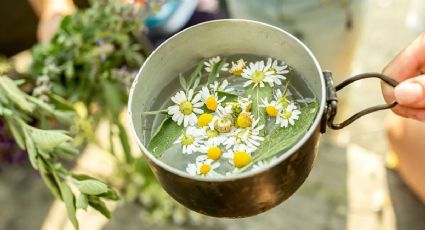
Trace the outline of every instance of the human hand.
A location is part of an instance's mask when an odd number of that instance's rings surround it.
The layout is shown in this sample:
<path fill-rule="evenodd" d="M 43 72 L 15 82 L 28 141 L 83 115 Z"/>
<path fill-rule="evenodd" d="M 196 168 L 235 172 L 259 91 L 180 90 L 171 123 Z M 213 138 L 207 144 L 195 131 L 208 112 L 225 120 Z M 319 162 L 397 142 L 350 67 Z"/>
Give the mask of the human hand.
<path fill-rule="evenodd" d="M 384 84 L 381 85 L 383 95 L 386 101 L 389 102 L 396 100 L 399 104 L 391 110 L 395 113 L 403 117 L 412 118 L 421 121 L 425 121 L 425 31 L 417 39 L 401 52 L 384 68 L 383 73 L 384 74 L 400 82 L 394 89 Z"/>

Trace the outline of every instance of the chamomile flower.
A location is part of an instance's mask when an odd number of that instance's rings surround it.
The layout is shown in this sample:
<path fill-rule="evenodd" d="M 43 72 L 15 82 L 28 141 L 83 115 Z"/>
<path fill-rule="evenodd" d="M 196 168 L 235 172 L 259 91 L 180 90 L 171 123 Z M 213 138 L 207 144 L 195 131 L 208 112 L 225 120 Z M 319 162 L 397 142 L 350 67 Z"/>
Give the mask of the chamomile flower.
<path fill-rule="evenodd" d="M 209 160 L 210 159 L 211 159 L 215 161 L 220 159 L 222 156 L 222 149 L 219 145 L 215 145 L 215 143 L 211 142 L 206 142 L 202 149 L 201 148 L 201 152 L 206 154 Z"/>
<path fill-rule="evenodd" d="M 264 128 L 264 125 L 258 125 L 259 119 L 255 119 L 251 127 L 247 128 L 241 128 L 235 129 L 230 133 L 228 137 L 223 143 L 227 149 L 232 149 L 236 151 L 238 149 L 242 147 L 240 146 L 244 146 L 246 151 L 252 153 L 250 152 L 254 152 L 264 139 L 265 138 L 259 135 L 260 131 Z"/>
<path fill-rule="evenodd" d="M 208 88 L 204 86 L 201 90 L 199 94 L 201 95 L 201 98 L 204 103 L 208 109 L 212 111 L 216 111 L 217 108 L 220 103 L 224 101 L 226 97 L 218 98 L 217 92 L 213 92 L 212 94 Z"/>
<path fill-rule="evenodd" d="M 230 102 L 226 103 L 226 107 L 230 107 L 232 112 L 232 115 L 237 117 L 241 112 L 250 112 L 252 108 L 252 102 L 248 96 L 248 98 L 242 97 L 237 97 L 239 98 L 235 101 Z"/>
<path fill-rule="evenodd" d="M 212 122 L 213 118 L 213 115 L 208 113 L 205 113 L 201 115 L 198 118 L 197 123 L 198 127 L 202 128 L 203 127 L 210 126 L 208 125 Z"/>
<path fill-rule="evenodd" d="M 229 71 L 229 73 L 230 73 L 235 76 L 241 76 L 243 72 L 243 70 L 246 66 L 246 62 L 242 59 L 240 59 L 235 62 L 230 63 L 232 64 L 232 65 Z"/>
<path fill-rule="evenodd" d="M 176 141 L 175 143 L 180 143 L 182 147 L 182 153 L 185 154 L 191 154 L 195 152 L 199 152 L 204 142 L 205 136 L 205 130 L 203 129 L 199 129 L 195 127 L 189 126 L 186 130 Z"/>
<path fill-rule="evenodd" d="M 276 124 L 286 128 L 289 125 L 293 125 L 295 124 L 295 120 L 298 120 L 300 114 L 301 114 L 300 110 L 298 110 L 296 105 L 294 103 L 290 103 L 285 109 L 282 109 L 282 111 L 280 111 L 276 118 Z"/>
<path fill-rule="evenodd" d="M 268 71 L 272 72 L 272 75 L 273 83 L 277 85 L 281 85 L 283 80 L 287 79 L 286 78 L 286 77 L 283 75 L 288 73 L 287 66 L 283 61 L 281 65 L 278 64 L 278 60 L 273 60 L 272 58 L 268 58 L 266 65 L 267 68 L 268 66 Z"/>
<path fill-rule="evenodd" d="M 233 165 L 237 168 L 235 171 L 238 169 L 242 168 L 249 164 L 252 161 L 251 154 L 250 152 L 246 150 L 246 146 L 242 145 L 235 150 L 231 150 L 227 152 L 223 155 L 224 158 L 228 158 L 229 159 L 229 163 Z"/>
<path fill-rule="evenodd" d="M 206 142 L 211 144 L 217 146 L 221 145 L 226 139 L 228 137 L 224 134 L 222 134 L 218 131 L 214 129 L 214 125 L 212 128 L 208 127 L 204 127 L 205 131 L 206 138 L 207 138 Z"/>
<path fill-rule="evenodd" d="M 219 105 L 215 113 L 215 115 L 211 123 L 210 124 L 210 129 L 214 129 L 220 133 L 229 133 L 232 129 L 233 121 L 232 114 L 232 110 L 231 106 L 227 106 L 224 108 L 220 105 Z"/>
<path fill-rule="evenodd" d="M 260 161 L 253 165 L 251 171 L 259 171 L 266 168 L 273 162 L 277 160 L 277 157 L 275 156 L 270 159 L 268 159 Z"/>
<path fill-rule="evenodd" d="M 215 162 L 211 159 L 209 159 L 207 155 L 201 155 L 196 158 L 195 163 L 189 163 L 186 168 L 186 172 L 191 175 L 194 176 L 205 176 L 207 177 L 219 175 L 219 174 L 214 171 L 216 169 L 220 166 L 220 162 Z"/>
<path fill-rule="evenodd" d="M 215 65 L 221 61 L 220 55 L 215 57 L 211 58 L 207 61 L 204 62 L 205 68 L 204 68 L 206 72 L 211 72 L 214 66 Z M 228 63 L 222 64 L 221 71 L 228 71 Z"/>
<path fill-rule="evenodd" d="M 240 75 L 244 78 L 248 79 L 244 84 L 243 86 L 246 87 L 252 84 L 253 84 L 253 87 L 264 87 L 267 82 L 270 86 L 274 86 L 273 72 L 268 70 L 269 69 L 268 67 L 264 65 L 264 61 L 258 61 L 254 63 L 250 63 L 248 67 L 244 69 L 242 74 Z"/>
<path fill-rule="evenodd" d="M 192 126 L 196 124 L 197 118 L 196 114 L 200 114 L 204 112 L 200 108 L 203 104 L 201 101 L 201 95 L 199 94 L 194 95 L 193 89 L 190 89 L 187 94 L 183 91 L 177 92 L 175 96 L 171 97 L 171 100 L 176 104 L 168 107 L 168 114 L 172 116 L 173 121 L 174 121 L 179 125 L 183 124 L 184 128 L 190 125 Z"/>
<path fill-rule="evenodd" d="M 275 100 L 277 104 L 282 106 L 283 110 L 284 109 L 288 106 L 289 102 L 289 101 L 286 96 L 286 94 L 287 90 L 284 95 L 280 89 L 277 89 L 274 94 Z"/>
<path fill-rule="evenodd" d="M 231 92 L 235 89 L 227 86 L 229 85 L 229 84 L 227 80 L 224 80 L 221 84 L 217 81 L 214 81 L 213 84 L 210 84 L 209 87 L 213 92 L 219 92 L 217 91 L 226 92 Z"/>
<path fill-rule="evenodd" d="M 278 103 L 276 102 L 278 101 L 272 101 L 268 102 L 267 98 L 262 99 L 262 104 L 259 106 L 264 108 L 268 116 L 272 117 L 276 117 L 281 109 L 282 109 L 282 105 Z"/>

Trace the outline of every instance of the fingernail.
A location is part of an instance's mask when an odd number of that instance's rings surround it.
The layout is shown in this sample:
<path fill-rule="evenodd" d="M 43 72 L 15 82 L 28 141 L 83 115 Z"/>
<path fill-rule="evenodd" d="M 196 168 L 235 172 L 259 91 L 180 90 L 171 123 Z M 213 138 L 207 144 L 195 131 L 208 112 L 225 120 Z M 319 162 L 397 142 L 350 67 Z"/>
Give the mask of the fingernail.
<path fill-rule="evenodd" d="M 410 105 L 420 101 L 423 94 L 423 90 L 421 85 L 417 83 L 408 82 L 410 83 L 405 82 L 407 83 L 402 83 L 395 88 L 394 93 L 397 102 L 403 105 Z"/>

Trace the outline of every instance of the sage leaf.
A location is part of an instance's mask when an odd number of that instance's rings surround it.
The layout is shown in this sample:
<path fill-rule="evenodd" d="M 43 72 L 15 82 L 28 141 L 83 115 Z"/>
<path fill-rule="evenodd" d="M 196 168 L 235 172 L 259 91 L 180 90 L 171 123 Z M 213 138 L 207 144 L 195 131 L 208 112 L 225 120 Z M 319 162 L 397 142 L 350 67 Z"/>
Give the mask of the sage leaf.
<path fill-rule="evenodd" d="M 255 119 L 259 119 L 259 121 L 258 125 L 266 125 L 266 122 L 267 116 L 264 108 L 259 106 L 262 104 L 262 99 L 266 99 L 271 100 L 273 96 L 273 92 L 272 88 L 268 85 L 267 84 L 263 87 L 259 87 L 259 85 L 255 87 L 249 88 L 245 91 L 246 96 L 250 97 L 252 101 L 252 114 L 254 115 Z M 260 135 L 263 136 L 265 135 L 265 128 L 260 131 Z"/>
<path fill-rule="evenodd" d="M 108 190 L 108 186 L 102 182 L 98 181 L 99 180 L 88 179 L 87 180 L 75 181 L 76 183 L 76 185 L 80 192 L 90 195 L 98 195 L 104 193 L 106 193 Z"/>
<path fill-rule="evenodd" d="M 15 82 L 11 79 L 7 77 L 0 76 L 0 87 L 11 101 L 12 101 L 18 106 L 22 109 L 27 112 L 31 112 L 33 111 L 35 106 L 34 105 L 27 101 L 26 96 L 17 86 Z"/>
<path fill-rule="evenodd" d="M 66 207 L 68 215 L 68 217 L 73 225 L 75 229 L 79 229 L 79 226 L 78 221 L 76 217 L 76 212 L 75 199 L 74 195 L 71 190 L 66 184 L 62 183 L 61 182 L 60 187 L 61 195 Z"/>
<path fill-rule="evenodd" d="M 71 140 L 72 138 L 61 131 L 53 130 L 43 130 L 35 128 L 30 128 L 30 134 L 32 139 L 37 145 L 39 147 L 45 150 L 51 150 L 56 147 L 66 142 Z"/>
<path fill-rule="evenodd" d="M 116 201 L 119 200 L 119 196 L 118 195 L 114 190 L 110 189 L 107 189 L 109 190 L 105 193 L 99 195 L 99 197 L 101 197 L 107 199 Z"/>
<path fill-rule="evenodd" d="M 116 124 L 118 127 L 118 135 L 120 140 L 121 146 L 122 146 L 126 162 L 128 163 L 132 163 L 133 159 L 133 157 L 131 153 L 131 149 L 126 131 L 124 127 L 121 123 L 121 122 L 117 120 L 116 123 Z"/>
<path fill-rule="evenodd" d="M 8 125 L 9 129 L 10 129 L 15 140 L 18 145 L 21 149 L 25 149 L 25 143 L 23 133 L 21 127 L 11 118 L 7 116 L 5 116 L 5 119 Z"/>
<path fill-rule="evenodd" d="M 79 209 L 87 210 L 87 208 L 89 204 L 88 199 L 86 194 L 81 193 L 77 199 L 76 204 L 76 208 Z"/>
<path fill-rule="evenodd" d="M 38 153 L 33 141 L 29 133 L 28 133 L 29 131 L 25 128 L 23 129 L 25 138 L 25 144 L 26 150 L 28 154 L 29 158 L 31 164 L 34 169 L 38 169 L 37 158 Z"/>
<path fill-rule="evenodd" d="M 107 218 L 109 219 L 111 218 L 111 214 L 110 212 L 103 201 L 98 197 L 96 196 L 88 196 L 89 205 L 100 212 L 102 214 Z"/>
<path fill-rule="evenodd" d="M 155 134 L 153 136 L 150 141 L 148 145 L 148 150 L 156 157 L 160 157 L 164 151 L 171 147 L 181 134 L 184 127 L 182 126 L 177 125 L 177 123 L 173 121 L 171 117 L 167 117 L 162 123 Z"/>
<path fill-rule="evenodd" d="M 38 165 L 40 170 L 40 174 L 47 187 L 48 187 L 50 191 L 54 194 L 56 198 L 61 199 L 61 194 L 58 182 L 56 181 L 56 177 L 51 173 L 52 171 L 48 164 L 43 160 L 39 160 L 38 163 Z"/>
<path fill-rule="evenodd" d="M 264 140 L 258 148 L 254 153 L 253 160 L 252 164 L 262 160 L 267 159 L 279 153 L 288 149 L 296 143 L 307 131 L 310 127 L 316 116 L 318 108 L 318 102 L 313 102 L 301 108 L 301 114 L 295 124 L 286 128 L 281 127 L 277 127 L 272 130 L 269 135 L 266 136 Z"/>

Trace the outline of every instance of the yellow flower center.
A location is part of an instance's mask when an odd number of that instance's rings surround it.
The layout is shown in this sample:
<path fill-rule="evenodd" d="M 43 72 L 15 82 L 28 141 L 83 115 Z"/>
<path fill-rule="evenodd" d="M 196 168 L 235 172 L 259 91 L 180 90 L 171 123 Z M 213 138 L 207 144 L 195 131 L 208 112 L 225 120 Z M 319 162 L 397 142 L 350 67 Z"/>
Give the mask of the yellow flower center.
<path fill-rule="evenodd" d="M 208 164 L 203 164 L 200 168 L 200 174 L 204 175 L 210 172 L 211 168 L 212 167 Z"/>
<path fill-rule="evenodd" d="M 205 103 L 206 107 L 210 110 L 215 111 L 217 109 L 218 103 L 214 96 L 210 96 L 206 99 Z"/>
<path fill-rule="evenodd" d="M 232 121 L 228 118 L 221 118 L 217 120 L 214 127 L 218 132 L 223 133 L 227 133 L 231 131 L 232 123 Z"/>
<path fill-rule="evenodd" d="M 234 154 L 233 159 L 234 164 L 237 168 L 241 168 L 247 165 L 251 162 L 251 156 L 246 152 L 242 151 L 238 151 Z"/>
<path fill-rule="evenodd" d="M 250 115 L 249 114 L 245 112 L 241 112 L 238 116 L 236 120 L 236 124 L 238 127 L 245 128 L 250 127 L 252 123 L 252 119 Z"/>
<path fill-rule="evenodd" d="M 208 158 L 213 160 L 217 160 L 221 158 L 222 152 L 220 148 L 216 146 L 212 146 L 214 147 L 209 148 L 207 154 Z"/>
<path fill-rule="evenodd" d="M 252 79 L 252 81 L 256 84 L 258 84 L 264 80 L 265 78 L 266 77 L 264 72 L 260 71 L 258 71 L 258 70 L 254 72 L 251 79 Z"/>
<path fill-rule="evenodd" d="M 215 137 L 216 137 L 220 134 L 219 133 L 217 130 L 211 129 L 207 129 L 206 131 L 206 135 L 208 138 L 209 139 Z"/>
<path fill-rule="evenodd" d="M 194 143 L 195 139 L 195 137 L 191 135 L 184 134 L 181 141 L 182 145 L 190 145 Z"/>
<path fill-rule="evenodd" d="M 274 117 L 277 116 L 278 110 L 273 106 L 266 106 L 266 113 L 270 116 Z"/>
<path fill-rule="evenodd" d="M 207 113 L 203 113 L 205 114 L 200 115 L 197 122 L 198 126 L 201 127 L 207 126 L 212 120 L 213 119 L 213 115 Z"/>
<path fill-rule="evenodd" d="M 192 113 L 193 109 L 193 104 L 189 101 L 185 101 L 183 102 L 179 105 L 179 109 L 182 114 L 186 115 L 190 115 Z"/>
<path fill-rule="evenodd" d="M 288 119 L 292 116 L 292 112 L 288 111 L 286 111 L 282 114 L 282 118 L 287 119 Z"/>

